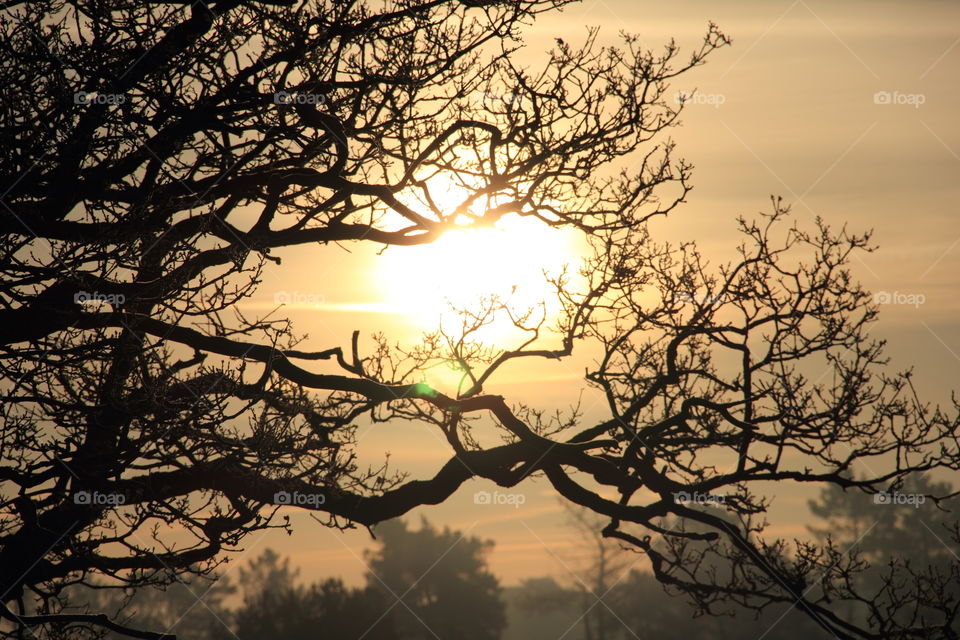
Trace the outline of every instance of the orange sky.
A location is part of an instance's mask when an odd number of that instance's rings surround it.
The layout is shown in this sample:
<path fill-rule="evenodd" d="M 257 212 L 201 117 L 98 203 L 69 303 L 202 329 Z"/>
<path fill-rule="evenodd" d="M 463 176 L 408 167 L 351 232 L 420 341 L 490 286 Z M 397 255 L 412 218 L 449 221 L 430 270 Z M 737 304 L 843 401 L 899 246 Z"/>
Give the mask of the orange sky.
<path fill-rule="evenodd" d="M 889 340 L 889 354 L 898 368 L 916 365 L 916 381 L 932 401 L 944 401 L 960 379 L 960 326 L 958 320 L 960 281 L 960 144 L 958 70 L 960 63 L 960 5 L 947 2 L 747 2 L 720 2 L 607 0 L 584 3 L 540 20 L 528 33 L 526 58 L 532 64 L 559 34 L 572 43 L 583 37 L 585 24 L 601 26 L 601 42 L 612 42 L 620 30 L 639 33 L 645 46 L 658 47 L 674 36 L 687 49 L 696 44 L 711 19 L 735 40 L 675 86 L 677 92 L 698 89 L 701 98 L 686 109 L 683 128 L 673 130 L 680 154 L 695 163 L 694 192 L 669 219 L 654 224 L 658 239 L 695 239 L 715 264 L 731 257 L 736 241 L 734 217 L 769 209 L 769 194 L 783 195 L 801 221 L 819 215 L 835 226 L 848 223 L 853 230 L 874 229 L 879 250 L 854 265 L 854 273 L 871 291 L 889 292 L 893 301 L 921 295 L 923 305 L 887 304 L 874 331 Z M 390 275 L 420 269 L 414 248 L 391 248 L 387 256 L 376 257 L 376 247 L 356 245 L 343 248 L 300 246 L 279 251 L 283 266 L 269 266 L 253 307 L 269 308 L 278 294 L 296 295 L 303 303 L 289 310 L 299 332 L 311 335 L 303 349 L 348 346 L 351 331 L 384 331 L 396 339 L 413 341 L 430 326 L 418 304 L 406 304 L 419 290 Z M 473 492 L 495 488 L 474 480 L 444 504 L 412 513 L 498 542 L 490 562 L 507 585 L 525 576 L 549 574 L 568 578 L 578 567 L 572 533 L 545 483 L 528 482 L 512 491 L 524 494 L 524 505 L 473 505 Z M 341 533 L 326 530 L 302 513 L 290 510 L 296 534 L 269 533 L 246 544 L 251 553 L 270 545 L 290 555 L 309 581 L 336 574 L 355 584 L 363 579 L 362 549 L 371 543 L 366 532 Z M 583 392 L 584 409 L 597 413 L 603 400 L 579 382 L 584 363 L 573 360 L 505 370 L 493 391 L 546 408 L 569 404 Z M 360 452 L 373 462 L 389 449 L 393 465 L 428 476 L 451 455 L 448 448 L 428 427 L 399 423 L 363 429 Z M 771 533 L 802 534 L 805 495 L 781 490 L 771 513 Z M 521 245 L 496 254 L 502 271 L 526 282 L 533 268 Z M 556 250 L 575 254 L 567 238 L 560 238 Z"/>

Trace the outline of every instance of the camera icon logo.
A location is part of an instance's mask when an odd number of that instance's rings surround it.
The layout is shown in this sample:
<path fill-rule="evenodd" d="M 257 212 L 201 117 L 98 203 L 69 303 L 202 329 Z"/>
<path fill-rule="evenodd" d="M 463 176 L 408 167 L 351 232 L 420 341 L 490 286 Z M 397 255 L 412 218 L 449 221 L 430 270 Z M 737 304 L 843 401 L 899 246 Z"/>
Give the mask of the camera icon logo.
<path fill-rule="evenodd" d="M 78 505 L 90 505 L 92 501 L 92 497 L 90 491 L 79 491 L 74 494 L 74 503 Z"/>
<path fill-rule="evenodd" d="M 292 496 L 290 492 L 284 491 L 279 491 L 274 494 L 274 503 L 282 505 L 288 505 L 292 504 Z"/>
<path fill-rule="evenodd" d="M 483 505 L 491 504 L 492 497 L 490 492 L 484 491 L 477 491 L 473 497 L 474 504 Z"/>

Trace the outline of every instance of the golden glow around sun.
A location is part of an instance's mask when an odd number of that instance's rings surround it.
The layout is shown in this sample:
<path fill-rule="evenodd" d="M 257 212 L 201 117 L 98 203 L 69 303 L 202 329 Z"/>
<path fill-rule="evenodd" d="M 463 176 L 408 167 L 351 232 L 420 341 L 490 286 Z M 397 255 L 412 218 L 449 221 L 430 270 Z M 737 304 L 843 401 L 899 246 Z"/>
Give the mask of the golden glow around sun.
<path fill-rule="evenodd" d="M 478 309 L 484 297 L 497 296 L 518 313 L 545 303 L 548 316 L 556 309 L 556 292 L 546 279 L 543 272 L 556 276 L 568 265 L 570 273 L 576 273 L 578 260 L 577 235 L 571 230 L 554 229 L 539 220 L 507 215 L 488 228 L 448 231 L 431 243 L 412 247 L 392 247 L 380 257 L 377 277 L 388 305 L 409 316 L 426 329 L 436 328 L 441 317 L 446 328 L 455 316 L 450 307 Z M 492 340 L 511 332 L 509 319 L 505 315 L 495 322 L 483 337 Z"/>

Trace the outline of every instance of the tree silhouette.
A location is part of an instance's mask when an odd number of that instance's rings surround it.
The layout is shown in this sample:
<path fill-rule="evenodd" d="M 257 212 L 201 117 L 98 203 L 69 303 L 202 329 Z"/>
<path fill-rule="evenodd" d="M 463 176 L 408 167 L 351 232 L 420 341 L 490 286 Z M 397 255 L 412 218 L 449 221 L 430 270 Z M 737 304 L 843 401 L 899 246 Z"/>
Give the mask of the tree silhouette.
<path fill-rule="evenodd" d="M 289 640 L 305 640 L 317 638 L 320 631 L 328 638 L 354 638 L 365 637 L 374 640 L 395 640 L 399 638 L 394 630 L 388 602 L 374 589 L 350 589 L 340 579 L 332 578 L 305 587 L 294 583 L 298 572 L 289 570 L 289 558 L 281 560 L 274 550 L 267 550 L 245 569 L 241 568 L 239 581 L 245 588 L 243 606 L 229 614 L 230 626 L 214 625 L 208 630 L 211 640 L 266 640 L 270 638 L 283 638 Z"/>
<path fill-rule="evenodd" d="M 824 521 L 824 527 L 808 526 L 809 530 L 821 541 L 832 539 L 840 544 L 853 545 L 874 565 L 884 565 L 890 556 L 909 558 L 914 565 L 924 565 L 947 559 L 958 550 L 946 543 L 952 522 L 956 520 L 955 501 L 886 501 L 882 495 L 878 498 L 844 490 L 836 486 L 828 486 L 821 490 L 819 498 L 809 503 L 812 512 Z M 954 494 L 954 490 L 949 482 L 935 482 L 925 474 L 907 477 L 897 493 L 904 496 L 942 496 Z"/>
<path fill-rule="evenodd" d="M 505 624 L 504 606 L 500 599 L 500 590 L 497 579 L 487 569 L 485 557 L 494 544 L 448 529 L 437 531 L 424 519 L 419 530 L 410 530 L 403 520 L 392 520 L 377 526 L 377 533 L 381 543 L 381 548 L 369 554 L 368 588 L 380 592 L 387 601 L 393 603 L 388 612 L 393 616 L 400 639 L 436 639 L 494 640 L 499 638 Z"/>
<path fill-rule="evenodd" d="M 577 532 L 589 554 L 584 568 L 573 571 L 573 587 L 579 594 L 583 612 L 583 623 L 586 640 L 607 640 L 619 634 L 619 621 L 607 602 L 607 597 L 628 572 L 630 558 L 625 557 L 616 541 L 603 536 L 604 518 L 585 509 L 562 503 L 570 523 Z M 548 602 L 556 595 L 546 591 Z"/>
<path fill-rule="evenodd" d="M 852 571 L 849 578 L 852 588 L 862 593 L 883 593 L 876 604 L 889 609 L 881 613 L 858 602 L 848 603 L 846 618 L 881 628 L 890 624 L 889 618 L 894 617 L 896 626 L 910 626 L 917 617 L 942 618 L 953 622 L 948 626 L 954 634 L 960 633 L 960 623 L 954 611 L 944 606 L 960 601 L 960 568 L 954 561 L 960 551 L 960 540 L 957 535 L 956 499 L 936 502 L 917 497 L 951 495 L 955 492 L 949 483 L 933 481 L 928 475 L 919 474 L 906 478 L 895 494 L 905 498 L 899 502 L 882 494 L 867 497 L 861 493 L 845 491 L 834 485 L 822 489 L 818 500 L 810 502 L 811 511 L 824 521 L 825 527 L 807 527 L 822 543 L 840 548 L 862 565 L 862 571 Z M 910 606 L 899 605 L 893 598 L 904 596 L 896 584 L 916 585 L 919 593 L 929 595 L 909 601 Z"/>
<path fill-rule="evenodd" d="M 110 588 L 108 582 L 99 586 L 108 588 L 91 589 L 83 585 L 76 585 L 65 590 L 65 600 L 73 603 L 82 604 L 91 611 L 104 612 L 111 618 L 125 625 L 173 632 L 185 638 L 208 638 L 210 633 L 222 628 L 229 619 L 229 609 L 225 601 L 237 591 L 236 586 L 228 579 L 210 576 L 188 582 L 178 582 L 162 588 L 133 588 L 123 591 Z M 109 640 L 119 640 L 127 636 L 124 632 L 108 631 L 103 637 Z M 69 632 L 64 632 L 63 637 L 88 637 L 80 632 L 83 627 L 78 626 Z"/>
<path fill-rule="evenodd" d="M 658 579 L 690 596 L 702 612 L 717 612 L 728 599 L 756 608 L 791 602 L 838 638 L 878 637 L 834 613 L 838 599 L 875 600 L 845 587 L 849 558 L 832 546 L 789 548 L 760 536 L 769 483 L 833 484 L 872 493 L 893 486 L 910 472 L 958 468 L 956 416 L 921 405 L 907 377 L 885 372 L 881 346 L 866 334 L 876 309 L 845 267 L 853 251 L 868 249 L 868 238 L 816 223 L 811 231 L 789 225 L 780 201 L 756 222 L 740 220 L 745 241 L 734 263 L 709 268 L 693 244 L 663 245 L 648 237 L 646 221 L 671 211 L 689 191 L 690 170 L 664 136 L 683 108 L 667 100 L 668 83 L 729 41 L 711 24 L 700 47 L 683 59 L 672 42 L 657 53 L 627 35 L 620 48 L 597 47 L 593 31 L 581 47 L 559 39 L 543 69 L 523 70 L 516 54 L 521 26 L 565 1 L 413 0 L 382 4 L 235 0 L 142 3 L 12 1 L 0 28 L 2 147 L 0 163 L 2 441 L 1 614 L 20 633 L 49 634 L 90 625 L 152 639 L 161 634 L 126 628 L 104 616 L 72 610 L 60 596 L 65 586 L 104 577 L 120 588 L 170 584 L 188 574 L 209 572 L 251 532 L 282 525 L 275 507 L 290 503 L 316 511 L 330 527 L 373 525 L 447 498 L 473 476 L 507 487 L 541 474 L 562 497 L 608 518 L 603 532 L 645 552 Z M 237 305 L 256 291 L 264 267 L 280 268 L 283 247 L 368 242 L 379 246 L 427 244 L 451 228 L 481 226 L 511 214 L 578 229 L 594 248 L 579 284 L 564 275 L 554 281 L 563 310 L 554 332 L 495 298 L 465 315 L 460 335 L 436 334 L 411 353 L 391 348 L 387 339 L 304 352 L 285 317 L 246 317 Z M 579 414 L 551 416 L 484 392 L 499 370 L 523 358 L 561 359 L 586 345 L 602 353 L 586 379 L 607 397 L 608 418 L 586 425 Z M 451 458 L 427 480 L 356 464 L 355 425 L 370 420 L 419 420 L 436 427 L 450 445 Z M 932 597 L 942 617 L 878 623 L 884 637 L 945 635 L 956 606 L 948 590 L 931 583 L 911 597 L 887 593 L 898 607 Z M 507 315 L 529 338 L 512 345 L 479 346 L 475 334 L 496 315 Z M 466 382 L 457 393 L 425 385 L 421 373 L 437 361 L 456 362 Z M 480 418 L 494 423 L 506 438 L 502 445 L 481 447 L 471 431 Z M 463 201 L 449 208 L 433 194 L 437 177 L 463 190 Z M 863 460 L 880 472 L 855 478 L 854 469 Z M 652 546 L 650 535 L 664 536 L 666 548 Z"/>

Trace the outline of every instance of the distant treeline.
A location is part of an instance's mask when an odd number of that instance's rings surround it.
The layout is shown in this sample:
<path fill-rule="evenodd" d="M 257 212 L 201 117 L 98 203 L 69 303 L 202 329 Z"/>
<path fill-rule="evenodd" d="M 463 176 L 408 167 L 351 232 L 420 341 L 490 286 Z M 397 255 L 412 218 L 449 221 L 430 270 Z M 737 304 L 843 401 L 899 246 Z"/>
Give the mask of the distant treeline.
<path fill-rule="evenodd" d="M 74 589 L 74 602 L 91 610 L 124 613 L 132 626 L 155 631 L 171 631 L 188 640 L 360 640 L 621 640 L 655 638 L 659 640 L 717 640 L 741 638 L 813 639 L 833 637 L 788 602 L 759 611 L 723 605 L 709 612 L 695 610 L 681 597 L 672 597 L 650 573 L 631 567 L 638 557 L 595 535 L 588 514 L 574 514 L 590 556 L 587 566 L 571 567 L 566 575 L 531 577 L 518 586 L 502 587 L 485 560 L 494 543 L 447 529 L 438 530 L 424 519 L 416 530 L 400 519 L 377 526 L 378 547 L 365 553 L 368 570 L 365 587 L 347 587 L 339 577 L 304 585 L 289 560 L 270 549 L 216 581 L 174 582 L 164 591 L 148 588 L 125 594 L 117 590 Z M 856 491 L 846 492 L 832 486 L 809 505 L 819 522 L 808 529 L 820 542 L 828 538 L 862 559 L 869 568 L 857 578 L 864 590 L 878 587 L 891 557 L 914 569 L 946 573 L 959 549 L 944 532 L 956 516 L 931 504 L 877 500 Z M 913 494 L 945 492 L 946 487 L 921 477 L 907 490 Z M 866 619 L 867 613 L 850 609 L 850 616 Z M 956 588 L 956 581 L 946 581 L 947 588 Z"/>

